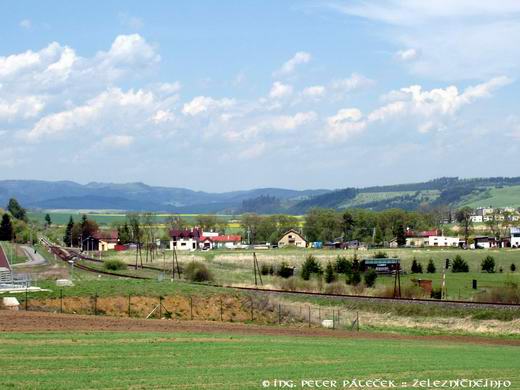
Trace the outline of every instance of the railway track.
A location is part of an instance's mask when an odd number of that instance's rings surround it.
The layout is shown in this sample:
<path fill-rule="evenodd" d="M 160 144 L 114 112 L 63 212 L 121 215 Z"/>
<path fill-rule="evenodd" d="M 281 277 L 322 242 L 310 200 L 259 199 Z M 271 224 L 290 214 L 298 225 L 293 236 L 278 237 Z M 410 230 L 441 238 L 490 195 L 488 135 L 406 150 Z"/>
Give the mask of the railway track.
<path fill-rule="evenodd" d="M 364 302 L 371 302 L 405 304 L 409 303 L 461 307 L 477 307 L 502 308 L 507 309 L 520 310 L 520 304 L 470 301 L 456 300 L 439 300 L 431 299 L 409 298 L 380 297 L 361 295 L 338 294 L 300 291 L 291 291 L 276 289 L 270 289 L 255 287 L 244 287 L 214 284 L 211 286 L 222 288 L 260 293 L 279 294 L 287 294 L 294 295 L 324 297 Z M 50 242 L 46 239 L 42 238 L 42 242 L 47 247 L 62 260 L 67 262 L 79 258 L 88 261 L 103 263 L 101 260 L 85 256 L 79 252 L 67 250 Z M 75 267 L 83 270 L 100 274 L 132 279 L 147 280 L 154 280 L 154 278 L 132 275 L 127 275 L 101 270 L 81 264 L 75 263 Z M 143 268 L 162 272 L 166 271 L 162 268 L 143 265 Z M 189 282 L 183 281 L 183 283 L 191 283 Z"/>

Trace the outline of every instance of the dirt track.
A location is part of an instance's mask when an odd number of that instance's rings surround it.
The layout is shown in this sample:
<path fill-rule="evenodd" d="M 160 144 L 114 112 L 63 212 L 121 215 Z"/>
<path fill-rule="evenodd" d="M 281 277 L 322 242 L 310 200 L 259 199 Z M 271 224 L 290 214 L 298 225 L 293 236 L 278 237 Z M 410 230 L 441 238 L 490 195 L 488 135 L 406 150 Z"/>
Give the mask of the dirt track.
<path fill-rule="evenodd" d="M 230 333 L 248 335 L 265 335 L 282 336 L 325 337 L 367 339 L 387 339 L 437 341 L 460 343 L 487 344 L 520 346 L 520 340 L 516 340 L 492 338 L 465 336 L 422 336 L 400 335 L 385 333 L 353 332 L 316 328 L 298 327 L 265 326 L 248 324 L 195 321 L 151 320 L 81 315 L 55 314 L 51 313 L 21 311 L 17 312 L 0 310 L 0 332 L 68 331 L 106 331 L 129 332 L 184 332 L 207 333 Z"/>

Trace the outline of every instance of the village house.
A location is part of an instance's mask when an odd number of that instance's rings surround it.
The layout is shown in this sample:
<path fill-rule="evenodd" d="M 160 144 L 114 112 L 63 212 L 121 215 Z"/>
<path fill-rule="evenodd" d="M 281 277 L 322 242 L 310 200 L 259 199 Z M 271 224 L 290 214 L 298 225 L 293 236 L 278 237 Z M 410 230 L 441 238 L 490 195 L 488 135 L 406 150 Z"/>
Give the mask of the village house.
<path fill-rule="evenodd" d="M 464 241 L 457 237 L 444 236 L 441 230 L 437 229 L 416 233 L 412 230 L 408 229 L 406 233 L 406 247 L 458 247 L 463 245 Z"/>
<path fill-rule="evenodd" d="M 201 238 L 204 238 L 202 229 L 198 228 L 192 228 L 190 229 L 171 229 L 169 233 L 171 238 L 170 243 L 170 250 L 174 249 L 180 251 L 194 251 L 198 249 Z"/>
<path fill-rule="evenodd" d="M 211 239 L 214 244 L 215 248 L 235 249 L 239 247 L 241 242 L 241 236 L 239 235 L 218 235 L 220 236 L 212 237 Z"/>
<path fill-rule="evenodd" d="M 516 227 L 512 227 L 510 230 L 510 241 L 511 247 L 516 248 L 520 248 L 520 228 Z"/>
<path fill-rule="evenodd" d="M 82 245 L 82 249 L 88 251 L 101 251 L 114 250 L 119 243 L 118 230 L 98 230 L 90 236 L 83 239 Z"/>
<path fill-rule="evenodd" d="M 285 233 L 279 241 L 278 243 L 278 247 L 293 246 L 304 248 L 306 247 L 307 243 L 304 237 L 297 231 L 293 229 L 291 229 Z"/>

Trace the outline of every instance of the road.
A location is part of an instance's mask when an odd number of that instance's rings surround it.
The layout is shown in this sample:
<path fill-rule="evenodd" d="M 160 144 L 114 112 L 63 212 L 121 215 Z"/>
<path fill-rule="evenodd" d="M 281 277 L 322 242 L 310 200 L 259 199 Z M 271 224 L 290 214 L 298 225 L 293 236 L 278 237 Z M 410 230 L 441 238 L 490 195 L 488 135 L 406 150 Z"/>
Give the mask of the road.
<path fill-rule="evenodd" d="M 23 250 L 25 254 L 28 259 L 28 261 L 23 263 L 14 264 L 13 267 L 22 266 L 35 266 L 39 265 L 46 264 L 47 260 L 39 253 L 34 251 L 35 250 L 31 247 L 26 245 L 20 245 L 21 249 Z"/>

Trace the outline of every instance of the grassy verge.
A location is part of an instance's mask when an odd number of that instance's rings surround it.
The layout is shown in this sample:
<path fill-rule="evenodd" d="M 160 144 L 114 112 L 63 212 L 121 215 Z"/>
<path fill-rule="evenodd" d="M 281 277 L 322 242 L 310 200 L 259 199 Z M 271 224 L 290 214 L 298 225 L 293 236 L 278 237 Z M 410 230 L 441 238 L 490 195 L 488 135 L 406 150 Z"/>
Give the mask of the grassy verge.
<path fill-rule="evenodd" d="M 511 388 L 519 389 L 520 375 L 518 368 L 520 348 L 516 347 L 419 341 L 352 339 L 225 335 L 217 334 L 174 334 L 87 332 L 83 333 L 50 333 L 0 334 L 0 365 L 2 369 L 2 385 L 6 388 L 74 389 L 91 388 L 108 388 L 257 389 L 262 388 L 262 381 L 280 379 L 293 381 L 295 388 L 301 388 L 302 379 L 326 379 L 337 380 L 341 386 L 343 380 L 383 378 L 396 381 L 400 385 L 406 381 L 410 387 L 415 379 L 446 380 L 464 378 L 476 379 L 480 378 L 505 379 L 512 382 Z"/>
<path fill-rule="evenodd" d="M 10 242 L 6 241 L 2 241 L 1 243 L 0 241 L 0 246 L 3 248 L 4 252 L 8 259 L 11 265 L 25 262 L 27 261 L 27 257 L 25 254 L 17 244 L 13 244 Z"/>

